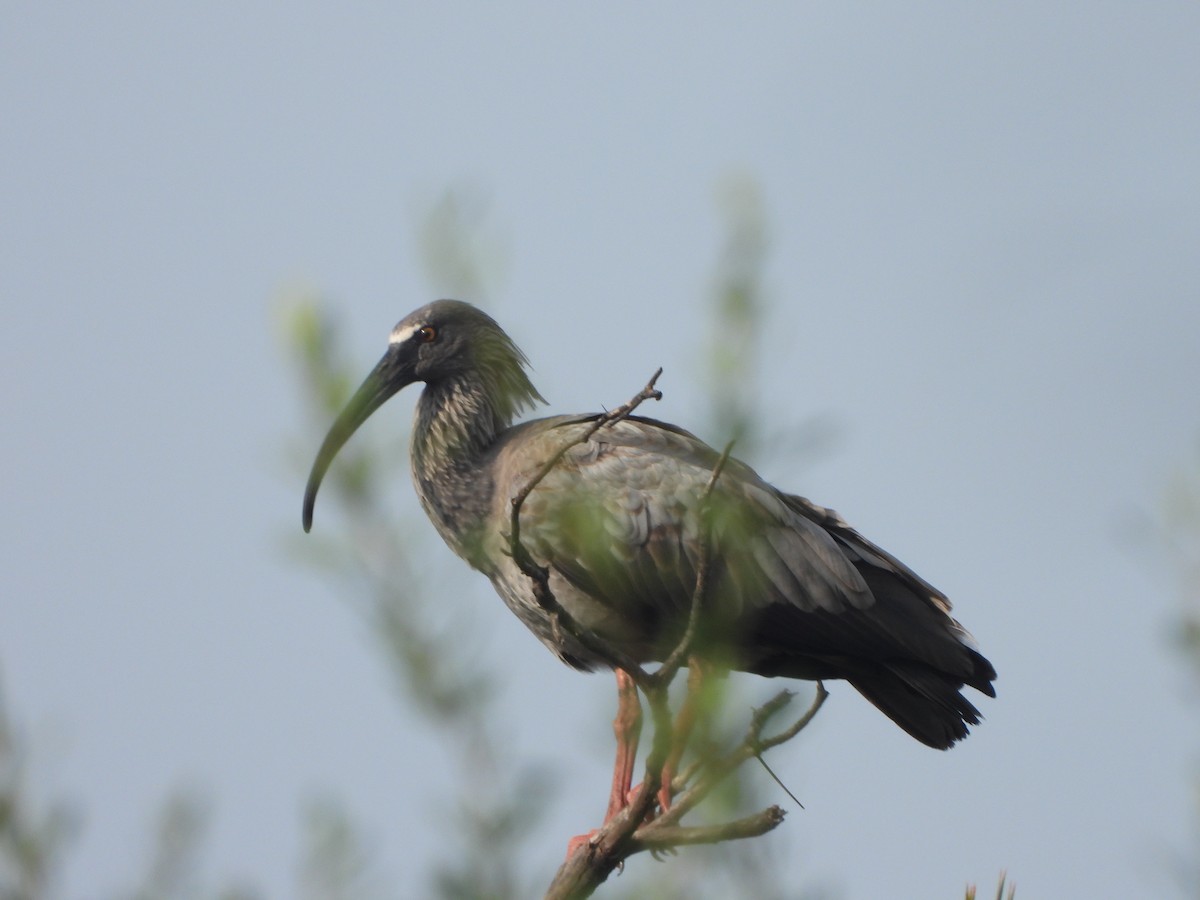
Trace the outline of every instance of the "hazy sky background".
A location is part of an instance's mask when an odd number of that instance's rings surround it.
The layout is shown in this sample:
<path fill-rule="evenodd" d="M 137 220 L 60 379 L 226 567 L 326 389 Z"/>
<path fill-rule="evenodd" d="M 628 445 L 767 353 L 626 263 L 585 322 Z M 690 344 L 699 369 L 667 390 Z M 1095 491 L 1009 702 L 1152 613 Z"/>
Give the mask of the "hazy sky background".
<path fill-rule="evenodd" d="M 283 441 L 308 425 L 277 331 L 278 298 L 305 286 L 333 298 L 365 375 L 399 317 L 431 298 L 416 243 L 421 212 L 447 185 L 472 184 L 488 197 L 507 265 L 488 306 L 526 351 L 555 413 L 622 402 L 661 364 L 666 398 L 652 414 L 698 428 L 708 407 L 697 370 L 721 228 L 715 193 L 732 172 L 758 179 L 769 212 L 771 326 L 761 362 L 763 402 L 780 427 L 830 415 L 841 438 L 825 460 L 751 460 L 774 482 L 833 507 L 948 593 L 1000 673 L 985 724 L 949 754 L 920 747 L 841 684 L 812 729 L 771 761 L 805 803 L 774 836 L 796 882 L 837 887 L 845 897 L 957 897 L 969 879 L 988 887 L 1005 867 L 1026 897 L 1155 897 L 1172 889 L 1169 853 L 1192 845 L 1200 715 L 1168 636 L 1179 602 L 1174 574 L 1146 531 L 1171 472 L 1191 457 L 1200 428 L 1200 5 L 1191 2 L 660 5 L 585 10 L 574 4 L 249 4 L 6 3 L 0 13 L 0 461 L 0 673 L 9 708 L 28 730 L 43 795 L 72 798 L 84 816 L 61 895 L 100 898 L 138 878 L 159 802 L 179 782 L 211 789 L 214 814 L 206 871 L 215 884 L 240 878 L 279 898 L 294 894 L 300 801 L 318 791 L 341 796 L 370 833 L 386 872 L 406 886 L 432 850 L 418 817 L 438 815 L 441 748 L 398 703 L 370 637 L 326 583 L 282 552 L 283 537 L 298 532 L 303 475 L 287 468 Z M 504 700 L 519 753 L 557 762 L 563 788 L 532 870 L 552 874 L 569 836 L 597 823 L 610 765 L 611 680 L 561 668 L 476 577 L 474 633 L 509 671 Z M 415 394 L 392 400 L 373 427 L 401 429 Z M 455 567 L 448 550 L 430 541 L 430 566 Z"/>

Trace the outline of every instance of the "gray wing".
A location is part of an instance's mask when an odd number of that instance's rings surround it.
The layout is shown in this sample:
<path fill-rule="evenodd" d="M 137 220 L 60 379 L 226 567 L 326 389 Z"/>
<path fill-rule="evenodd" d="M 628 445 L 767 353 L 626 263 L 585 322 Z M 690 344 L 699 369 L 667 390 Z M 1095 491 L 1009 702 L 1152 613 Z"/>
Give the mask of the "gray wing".
<path fill-rule="evenodd" d="M 966 683 L 992 696 L 995 671 L 950 613 L 947 598 L 888 553 L 860 536 L 834 512 L 771 487 L 745 464 L 729 459 L 712 489 L 709 586 L 704 595 L 699 648 L 731 667 L 764 675 L 815 679 L 845 678 L 905 730 L 930 746 L 946 748 L 964 736 L 980 714 L 959 692 Z M 687 432 L 652 420 L 631 417 L 571 449 L 529 496 L 522 513 L 523 546 L 551 573 L 551 588 L 567 612 L 578 622 L 643 661 L 663 658 L 677 642 L 691 605 L 702 544 L 701 505 L 719 455 Z M 516 431 L 500 458 L 497 496 L 506 515 L 511 497 L 527 484 L 543 461 L 589 426 L 584 419 L 538 421 Z M 545 626 L 533 626 L 550 645 Z"/>
<path fill-rule="evenodd" d="M 522 516 L 523 543 L 533 556 L 573 589 L 612 612 L 615 619 L 630 624 L 639 641 L 652 643 L 690 608 L 701 544 L 699 509 L 719 455 L 693 435 L 652 420 L 631 418 L 603 430 L 586 443 L 575 446 L 526 499 Z M 708 606 L 726 622 L 752 617 L 765 606 L 781 604 L 802 612 L 839 613 L 870 608 L 875 599 L 851 558 L 819 521 L 796 512 L 788 500 L 741 462 L 729 460 L 713 487 L 711 505 L 715 510 L 709 555 L 715 562 Z M 517 438 L 499 466 L 505 503 L 531 479 L 538 464 L 588 426 L 585 421 L 547 420 L 544 428 Z"/>

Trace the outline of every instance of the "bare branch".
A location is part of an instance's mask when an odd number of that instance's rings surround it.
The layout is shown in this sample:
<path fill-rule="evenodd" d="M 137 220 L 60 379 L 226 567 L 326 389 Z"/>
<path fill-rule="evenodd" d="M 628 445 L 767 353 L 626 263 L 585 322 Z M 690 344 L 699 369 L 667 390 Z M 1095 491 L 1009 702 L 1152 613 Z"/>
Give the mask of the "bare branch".
<path fill-rule="evenodd" d="M 616 423 L 630 416 L 642 402 L 649 399 L 658 400 L 662 399 L 662 393 L 654 387 L 663 370 L 659 367 L 644 387 L 631 400 L 612 411 L 598 415 L 589 429 L 578 437 L 564 443 L 538 470 L 530 481 L 512 499 L 513 510 L 511 515 L 512 535 L 510 543 L 519 543 L 519 518 L 520 510 L 529 495 L 546 476 L 561 460 L 571 448 L 588 441 L 602 428 Z"/>
<path fill-rule="evenodd" d="M 559 869 L 545 895 L 545 900 L 578 900 L 589 896 L 635 850 L 631 837 L 647 812 L 638 798 L 604 825 L 587 841 L 579 845 L 568 857 Z M 640 795 L 652 798 L 653 793 L 642 790 Z"/>
<path fill-rule="evenodd" d="M 810 723 L 825 702 L 829 695 L 822 681 L 818 681 L 814 698 L 808 710 L 789 728 L 775 736 L 761 741 L 758 748 L 759 753 L 789 741 L 794 737 Z M 766 719 L 764 719 L 762 724 L 765 728 Z M 757 733 L 761 735 L 761 727 Z"/>
<path fill-rule="evenodd" d="M 655 745 L 646 764 L 645 779 L 631 803 L 578 848 L 564 861 L 545 896 L 547 900 L 576 900 L 590 896 L 620 864 L 633 855 L 644 850 L 659 852 L 678 846 L 726 841 L 754 837 L 767 833 L 781 823 L 785 812 L 776 805 L 736 821 L 711 826 L 683 827 L 678 824 L 681 817 L 696 806 L 745 761 L 792 738 L 812 720 L 829 694 L 819 682 L 814 702 L 796 722 L 775 736 L 763 738 L 762 733 L 769 723 L 793 698 L 792 691 L 782 691 L 754 712 L 743 741 L 729 753 L 716 760 L 700 761 L 674 782 L 682 788 L 701 771 L 705 776 L 694 786 L 677 797 L 670 810 L 644 825 L 658 787 L 662 763 L 670 744 L 669 712 L 664 728 L 657 714 L 655 722 Z M 656 691 L 652 706 L 666 694 Z"/>
<path fill-rule="evenodd" d="M 727 823 L 711 826 L 681 827 L 661 824 L 658 819 L 636 831 L 633 836 L 637 850 L 660 851 L 686 845 L 709 844 L 761 836 L 777 827 L 785 818 L 785 812 L 780 806 L 772 806 L 755 814 Z"/>
<path fill-rule="evenodd" d="M 828 696 L 823 684 L 818 681 L 816 694 L 811 705 L 797 721 L 777 735 L 763 739 L 762 733 L 769 721 L 787 705 L 795 695 L 791 691 L 783 690 L 754 712 L 749 726 L 741 743 L 728 753 L 714 760 L 699 760 L 673 782 L 681 793 L 676 798 L 670 809 L 656 820 L 664 825 L 677 824 L 683 816 L 711 794 L 713 790 L 744 762 L 791 739 L 812 721 Z M 686 785 L 694 778 L 699 778 L 690 789 Z"/>

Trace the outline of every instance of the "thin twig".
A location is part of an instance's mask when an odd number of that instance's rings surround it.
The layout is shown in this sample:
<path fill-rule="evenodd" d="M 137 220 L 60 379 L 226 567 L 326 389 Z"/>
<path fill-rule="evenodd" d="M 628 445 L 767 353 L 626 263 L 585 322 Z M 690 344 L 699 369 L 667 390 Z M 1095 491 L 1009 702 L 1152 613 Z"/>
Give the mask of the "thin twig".
<path fill-rule="evenodd" d="M 829 695 L 822 681 L 817 681 L 815 696 L 807 711 L 789 728 L 773 737 L 760 742 L 758 748 L 760 753 L 790 740 L 808 725 L 819 711 Z"/>
<path fill-rule="evenodd" d="M 799 808 L 804 809 L 804 805 L 779 777 L 766 761 L 761 753 L 756 755 L 755 758 L 758 762 L 776 784 Z"/>
<path fill-rule="evenodd" d="M 760 836 L 774 829 L 783 821 L 786 812 L 780 807 L 775 805 L 747 817 L 718 825 L 708 826 L 682 827 L 662 824 L 657 820 L 637 830 L 632 836 L 639 850 L 665 850 L 678 846 L 687 845 L 708 844 Z"/>
<path fill-rule="evenodd" d="M 691 788 L 686 788 L 686 781 L 681 787 L 682 792 L 675 799 L 670 809 L 657 819 L 665 825 L 673 825 L 709 795 L 722 781 L 747 760 L 792 738 L 811 722 L 829 694 L 819 681 L 816 694 L 811 705 L 798 720 L 782 732 L 772 737 L 763 738 L 762 733 L 769 721 L 785 707 L 795 695 L 787 689 L 781 691 L 761 707 L 755 710 L 742 742 L 722 757 L 688 768 L 688 777 L 701 776 Z"/>
<path fill-rule="evenodd" d="M 650 399 L 661 400 L 663 394 L 654 387 L 663 370 L 660 366 L 638 394 L 614 410 L 598 415 L 591 426 L 580 436 L 564 443 L 538 470 L 533 477 L 512 499 L 511 523 L 512 528 L 510 544 L 519 544 L 519 517 L 521 508 L 528 497 L 537 486 L 573 447 L 588 441 L 602 428 L 616 423 L 630 416 L 642 402 Z"/>
<path fill-rule="evenodd" d="M 525 502 L 533 491 L 573 447 L 588 441 L 603 427 L 610 426 L 628 417 L 643 402 L 650 399 L 661 400 L 662 394 L 654 386 L 663 371 L 660 366 L 644 387 L 631 400 L 612 411 L 599 415 L 588 429 L 577 437 L 565 442 L 537 471 L 531 479 L 512 497 L 510 517 L 509 552 L 519 568 L 533 583 L 535 600 L 550 617 L 552 628 L 568 634 L 589 651 L 615 668 L 623 669 L 641 686 L 647 683 L 649 676 L 632 658 L 584 629 L 579 627 L 557 600 L 549 586 L 549 570 L 534 560 L 521 542 L 520 515 Z"/>

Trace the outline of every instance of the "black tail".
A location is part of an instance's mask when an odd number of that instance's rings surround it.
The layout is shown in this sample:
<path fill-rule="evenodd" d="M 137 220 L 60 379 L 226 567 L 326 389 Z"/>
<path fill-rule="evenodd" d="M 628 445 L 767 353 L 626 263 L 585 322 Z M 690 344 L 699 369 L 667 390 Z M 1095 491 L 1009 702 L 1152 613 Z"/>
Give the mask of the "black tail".
<path fill-rule="evenodd" d="M 947 749 L 969 734 L 968 726 L 981 722 L 979 710 L 960 693 L 965 684 L 957 678 L 918 663 L 894 663 L 878 669 L 875 673 L 850 675 L 846 678 L 867 699 L 910 735 L 928 746 L 938 749 Z M 972 685 L 990 696 L 995 696 L 988 674 L 994 678 L 990 663 L 978 656 L 982 666 Z"/>

